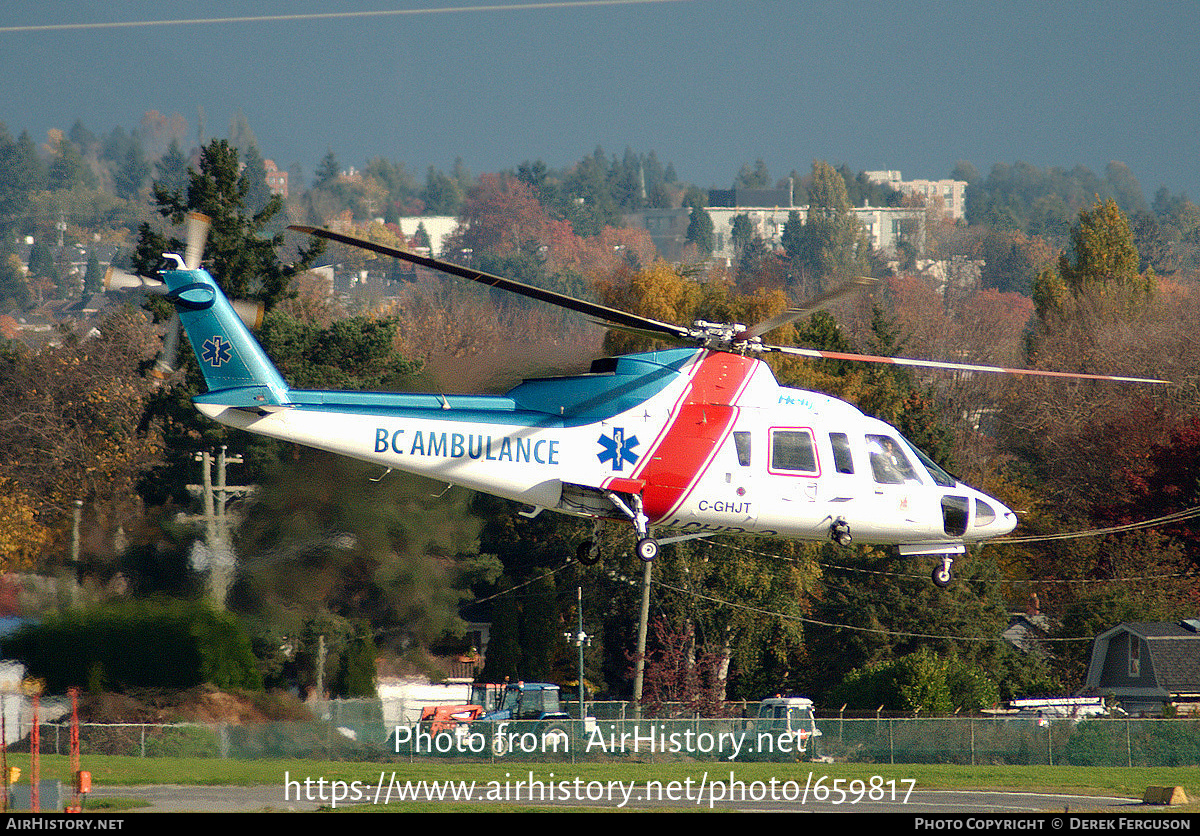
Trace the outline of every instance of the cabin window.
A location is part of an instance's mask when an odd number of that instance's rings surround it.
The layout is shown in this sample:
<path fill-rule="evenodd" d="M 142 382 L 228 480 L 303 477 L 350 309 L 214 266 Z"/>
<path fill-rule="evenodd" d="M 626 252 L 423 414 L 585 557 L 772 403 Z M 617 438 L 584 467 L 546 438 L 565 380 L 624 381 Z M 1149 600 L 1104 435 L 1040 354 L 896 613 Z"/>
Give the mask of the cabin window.
<path fill-rule="evenodd" d="M 734 443 L 739 463 L 740 466 L 747 467 L 751 464 L 751 433 L 747 431 L 735 431 L 733 434 Z"/>
<path fill-rule="evenodd" d="M 851 474 L 855 473 L 848 435 L 844 433 L 832 432 L 829 435 L 833 451 L 834 466 L 838 473 Z"/>
<path fill-rule="evenodd" d="M 809 430 L 788 429 L 786 430 L 773 430 L 771 434 L 771 450 L 770 471 L 775 472 L 792 472 L 817 473 L 818 469 L 813 437 Z"/>
<path fill-rule="evenodd" d="M 889 436 L 879 435 L 867 435 L 866 440 L 873 477 L 878 484 L 902 484 L 909 481 L 920 484 L 920 479 L 900 444 Z"/>

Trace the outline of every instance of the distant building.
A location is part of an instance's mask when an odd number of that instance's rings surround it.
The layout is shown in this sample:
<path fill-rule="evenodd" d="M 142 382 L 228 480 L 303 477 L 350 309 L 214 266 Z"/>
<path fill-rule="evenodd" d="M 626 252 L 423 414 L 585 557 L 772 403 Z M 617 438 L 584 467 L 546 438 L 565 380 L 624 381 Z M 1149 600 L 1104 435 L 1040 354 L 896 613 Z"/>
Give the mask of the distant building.
<path fill-rule="evenodd" d="M 870 171 L 864 172 L 869 181 L 883 184 L 906 195 L 918 195 L 931 202 L 934 198 L 940 198 L 947 213 L 956 220 L 965 218 L 965 194 L 968 183 L 964 181 L 947 179 L 943 180 L 903 180 L 900 171 Z"/>
<path fill-rule="evenodd" d="M 767 207 L 794 207 L 794 195 L 790 184 L 788 189 L 749 189 L 738 187 L 731 190 L 708 190 L 708 207 L 719 207 L 734 208 L 744 206 Z"/>
<path fill-rule="evenodd" d="M 272 160 L 265 160 L 264 164 L 266 171 L 266 183 L 271 193 L 287 199 L 288 195 L 289 181 L 288 172 L 280 170 Z"/>
<path fill-rule="evenodd" d="M 783 230 L 792 212 L 796 212 L 802 221 L 807 220 L 809 206 L 792 206 L 786 202 L 779 205 L 746 204 L 728 205 L 710 205 L 704 209 L 712 220 L 714 236 L 713 257 L 731 263 L 735 256 L 732 238 L 732 224 L 735 217 L 745 215 L 750 221 L 755 233 L 771 248 L 780 248 Z M 870 238 L 872 247 L 887 255 L 893 255 L 902 237 L 909 236 L 915 243 L 919 254 L 923 254 L 925 245 L 925 211 L 919 208 L 903 207 L 855 207 L 850 210 L 859 220 Z M 643 228 L 648 232 L 660 255 L 668 261 L 679 261 L 683 256 L 691 209 L 684 207 L 672 209 L 648 209 L 624 217 L 627 225 Z M 735 190 L 739 197 L 762 196 L 759 190 Z M 710 192 L 710 197 L 724 199 L 735 192 Z M 769 190 L 772 195 L 790 195 L 786 190 Z"/>

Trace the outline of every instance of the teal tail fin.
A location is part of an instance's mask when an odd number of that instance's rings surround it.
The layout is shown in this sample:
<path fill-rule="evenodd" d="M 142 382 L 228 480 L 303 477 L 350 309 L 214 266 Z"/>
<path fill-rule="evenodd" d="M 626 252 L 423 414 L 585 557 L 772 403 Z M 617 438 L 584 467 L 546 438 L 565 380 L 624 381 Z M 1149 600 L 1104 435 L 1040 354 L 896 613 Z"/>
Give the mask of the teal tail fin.
<path fill-rule="evenodd" d="M 164 270 L 162 276 L 170 292 L 164 297 L 173 304 L 189 339 L 209 392 L 195 401 L 247 408 L 289 404 L 288 386 L 210 274 L 202 269 L 186 269 L 181 262 L 178 269 Z"/>

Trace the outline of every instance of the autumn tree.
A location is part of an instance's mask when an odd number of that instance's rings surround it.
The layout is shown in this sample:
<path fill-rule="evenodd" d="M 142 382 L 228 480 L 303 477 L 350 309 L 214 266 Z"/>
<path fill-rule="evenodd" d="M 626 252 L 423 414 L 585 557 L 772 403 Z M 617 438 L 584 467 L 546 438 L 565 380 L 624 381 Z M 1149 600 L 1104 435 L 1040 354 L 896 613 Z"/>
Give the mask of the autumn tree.
<path fill-rule="evenodd" d="M 156 349 L 156 337 L 143 313 L 125 309 L 110 316 L 99 328 L 99 335 L 81 344 L 70 343 L 33 352 L 26 350 L 8 351 L 0 360 L 0 403 L 3 414 L 3 448 L 9 452 L 0 472 L 11 483 L 9 521 L 25 520 L 53 533 L 54 543 L 60 547 L 69 530 L 68 524 L 75 500 L 84 502 L 85 530 L 84 558 L 111 567 L 115 555 L 114 536 L 121 526 L 127 531 L 143 516 L 134 488 L 143 470 L 157 462 L 159 440 L 157 434 L 140 426 L 150 387 L 140 371 Z M 46 535 L 31 535 L 31 543 L 46 542 Z"/>
<path fill-rule="evenodd" d="M 1153 274 L 1139 272 L 1139 260 L 1128 221 L 1113 200 L 1097 202 L 1092 210 L 1081 212 L 1068 249 L 1062 253 L 1056 266 L 1042 270 L 1034 290 L 1035 320 L 1029 347 L 1031 364 L 1062 371 L 1159 377 L 1164 359 L 1179 355 L 1179 339 L 1188 337 L 1169 318 L 1155 291 L 1157 282 Z M 1006 445 L 1053 486 L 1061 510 L 1088 515 L 1095 500 L 1107 491 L 1114 438 L 1100 428 L 1129 410 L 1130 385 L 1099 384 L 1068 386 L 1054 381 L 1025 381 L 1015 385 L 999 416 L 998 426 Z"/>
<path fill-rule="evenodd" d="M 53 531 L 42 522 L 33 498 L 9 479 L 0 479 L 0 574 L 31 570 L 44 558 L 43 551 L 53 542 Z"/>

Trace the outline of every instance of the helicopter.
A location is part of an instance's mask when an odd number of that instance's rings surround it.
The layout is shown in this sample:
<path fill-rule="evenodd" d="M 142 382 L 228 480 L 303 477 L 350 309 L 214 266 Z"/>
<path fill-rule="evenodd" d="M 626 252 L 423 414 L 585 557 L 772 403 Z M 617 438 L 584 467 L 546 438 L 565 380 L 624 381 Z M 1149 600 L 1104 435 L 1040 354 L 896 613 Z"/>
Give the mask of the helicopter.
<path fill-rule="evenodd" d="M 681 347 L 596 359 L 586 374 L 525 380 L 503 395 L 461 395 L 291 389 L 210 274 L 200 264 L 208 219 L 190 216 L 186 255 L 164 254 L 174 266 L 161 272 L 165 291 L 194 350 L 208 390 L 192 400 L 202 414 L 223 425 L 347 456 L 513 500 L 528 507 L 527 518 L 549 510 L 595 521 L 622 520 L 632 526 L 637 557 L 649 563 L 664 544 L 725 533 L 898 547 L 900 554 L 933 557 L 932 581 L 943 588 L 953 581 L 952 562 L 970 546 L 1014 531 L 1018 518 L 1005 504 L 949 475 L 893 427 L 830 395 L 781 386 L 762 355 L 777 352 L 817 358 L 857 360 L 949 369 L 1158 383 L 1163 381 L 849 354 L 766 344 L 763 335 L 875 280 L 860 278 L 754 326 L 696 321 L 691 327 L 662 322 L 332 230 L 303 226 L 289 229 L 398 259 L 585 314 L 602 324 L 673 341 Z M 595 563 L 598 550 L 587 540 L 576 555 L 582 564 Z"/>

